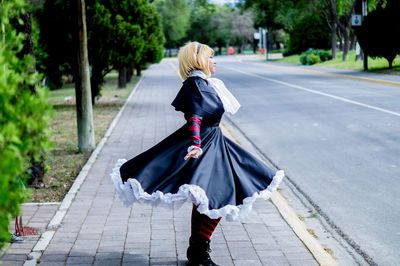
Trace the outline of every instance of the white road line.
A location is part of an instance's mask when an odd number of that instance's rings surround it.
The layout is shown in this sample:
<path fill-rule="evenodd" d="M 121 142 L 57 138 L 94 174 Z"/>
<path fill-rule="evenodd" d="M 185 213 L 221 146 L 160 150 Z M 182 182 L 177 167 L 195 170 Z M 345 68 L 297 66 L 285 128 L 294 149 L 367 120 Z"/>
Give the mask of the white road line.
<path fill-rule="evenodd" d="M 233 68 L 229 67 L 225 67 L 231 70 L 245 74 L 251 76 L 257 77 L 266 80 L 284 85 L 302 90 L 312 93 L 328 97 L 345 102 L 350 103 L 378 111 L 386 113 L 400 117 L 400 113 L 394 112 L 389 110 L 374 106 L 355 101 L 341 97 L 333 95 L 310 89 L 300 86 L 289 83 L 274 79 L 264 77 L 260 75 L 251 73 Z"/>

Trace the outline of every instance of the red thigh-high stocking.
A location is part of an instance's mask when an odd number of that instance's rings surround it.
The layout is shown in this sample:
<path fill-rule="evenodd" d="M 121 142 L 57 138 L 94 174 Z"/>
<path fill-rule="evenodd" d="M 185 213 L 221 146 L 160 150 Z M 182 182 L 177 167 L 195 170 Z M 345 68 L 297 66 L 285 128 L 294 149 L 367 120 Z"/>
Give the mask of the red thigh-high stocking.
<path fill-rule="evenodd" d="M 203 237 L 209 240 L 211 237 L 216 227 L 221 219 L 221 218 L 216 219 L 212 219 L 207 216 L 203 214 L 200 214 L 197 210 L 197 208 L 194 204 L 193 207 L 191 221 L 191 236 L 194 237 L 199 238 Z"/>

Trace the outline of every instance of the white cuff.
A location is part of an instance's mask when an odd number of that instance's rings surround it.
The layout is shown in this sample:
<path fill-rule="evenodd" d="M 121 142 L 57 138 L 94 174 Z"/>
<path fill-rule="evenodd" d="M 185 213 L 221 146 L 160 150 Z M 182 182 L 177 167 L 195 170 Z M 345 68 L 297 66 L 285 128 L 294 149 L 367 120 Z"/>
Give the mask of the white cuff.
<path fill-rule="evenodd" d="M 202 150 L 201 148 L 194 145 L 191 145 L 187 150 L 188 153 L 192 151 L 193 149 L 197 149 L 200 150 L 200 154 L 198 155 L 201 155 L 203 151 Z"/>

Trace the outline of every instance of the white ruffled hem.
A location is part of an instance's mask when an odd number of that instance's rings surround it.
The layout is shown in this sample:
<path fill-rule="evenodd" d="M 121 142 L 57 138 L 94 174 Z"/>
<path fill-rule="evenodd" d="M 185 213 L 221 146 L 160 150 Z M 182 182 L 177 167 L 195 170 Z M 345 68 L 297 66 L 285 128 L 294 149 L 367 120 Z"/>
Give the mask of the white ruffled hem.
<path fill-rule="evenodd" d="M 274 191 L 277 189 L 284 176 L 284 171 L 282 170 L 277 171 L 270 185 L 265 190 L 258 192 L 260 193 L 255 192 L 252 197 L 248 197 L 243 200 L 243 204 L 237 206 L 233 205 L 227 205 L 219 209 L 208 209 L 209 201 L 204 190 L 200 186 L 189 184 L 182 185 L 176 194 L 168 193 L 164 194 L 163 192 L 157 191 L 151 194 L 144 191 L 140 183 L 135 179 L 128 179 L 128 181 L 123 184 L 120 174 L 120 168 L 127 160 L 123 159 L 119 159 L 112 171 L 111 177 L 120 199 L 122 200 L 125 206 L 129 206 L 135 202 L 144 203 L 149 203 L 156 206 L 163 202 L 170 206 L 174 203 L 183 204 L 189 197 L 195 205 L 198 205 L 198 211 L 213 219 L 221 217 L 229 221 L 239 221 L 244 219 L 248 216 L 252 209 L 253 204 L 257 198 L 269 199 Z"/>

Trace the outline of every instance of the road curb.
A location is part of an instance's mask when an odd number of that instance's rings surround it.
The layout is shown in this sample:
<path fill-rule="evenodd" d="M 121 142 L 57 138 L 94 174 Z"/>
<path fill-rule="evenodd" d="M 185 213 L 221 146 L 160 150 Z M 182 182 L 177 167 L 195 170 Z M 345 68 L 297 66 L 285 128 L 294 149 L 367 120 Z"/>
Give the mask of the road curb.
<path fill-rule="evenodd" d="M 40 258 L 50 242 L 54 235 L 56 230 L 60 225 L 67 212 L 71 205 L 75 197 L 78 192 L 80 187 L 86 178 L 89 172 L 96 160 L 98 155 L 101 151 L 114 129 L 120 118 L 122 113 L 125 109 L 127 104 L 133 96 L 137 90 L 139 86 L 145 77 L 145 70 L 142 75 L 142 76 L 136 84 L 126 101 L 112 121 L 105 134 L 93 152 L 75 180 L 72 186 L 64 198 L 58 210 L 49 223 L 45 232 L 41 236 L 39 240 L 33 248 L 29 255 L 28 254 L 28 259 L 24 262 L 23 266 L 32 266 L 37 265 L 37 262 Z"/>
<path fill-rule="evenodd" d="M 288 204 L 284 197 L 279 193 L 274 193 L 271 197 L 271 201 L 276 207 L 282 216 L 286 221 L 295 233 L 308 249 L 320 265 L 337 265 L 336 261 L 326 252 L 318 241 L 309 233 L 304 225 L 293 210 Z"/>

